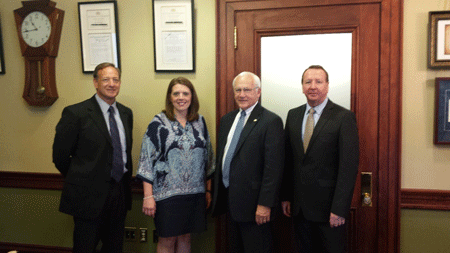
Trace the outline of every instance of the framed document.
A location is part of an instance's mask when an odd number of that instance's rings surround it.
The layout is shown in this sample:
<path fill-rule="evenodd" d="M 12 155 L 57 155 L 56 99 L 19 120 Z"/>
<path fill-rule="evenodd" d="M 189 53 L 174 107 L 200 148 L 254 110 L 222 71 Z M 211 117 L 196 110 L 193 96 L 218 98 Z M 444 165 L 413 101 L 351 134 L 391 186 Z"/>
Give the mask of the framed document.
<path fill-rule="evenodd" d="M 428 68 L 450 68 L 450 11 L 437 11 L 435 12 L 429 12 L 429 33 L 428 64 Z"/>
<path fill-rule="evenodd" d="M 117 5 L 116 1 L 103 1 L 101 2 L 79 2 L 78 4 L 80 28 L 80 33 L 82 60 L 82 69 L 84 73 L 92 73 L 97 65 L 104 62 L 109 62 L 115 64 L 116 67 L 120 68 L 120 57 L 117 14 Z"/>
<path fill-rule="evenodd" d="M 194 34 L 193 23 L 193 11 L 194 5 L 192 0 L 153 0 L 154 36 L 155 72 L 195 72 Z"/>
<path fill-rule="evenodd" d="M 436 89 L 435 102 L 435 123 L 434 144 L 450 144 L 450 112 L 449 108 L 450 100 L 450 78 L 436 78 L 435 85 Z"/>
<path fill-rule="evenodd" d="M 5 70 L 4 55 L 3 45 L 2 40 L 3 40 L 2 37 L 1 23 L 1 19 L 0 20 L 0 74 L 5 74 Z M 1 18 L 1 16 L 0 17 Z"/>

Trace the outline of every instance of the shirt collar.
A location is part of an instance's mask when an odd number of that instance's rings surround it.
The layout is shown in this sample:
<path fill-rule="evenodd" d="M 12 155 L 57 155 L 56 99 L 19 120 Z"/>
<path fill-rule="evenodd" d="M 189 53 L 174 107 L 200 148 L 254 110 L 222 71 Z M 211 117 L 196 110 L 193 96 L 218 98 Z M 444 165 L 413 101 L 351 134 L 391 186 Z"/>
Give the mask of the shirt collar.
<path fill-rule="evenodd" d="M 258 103 L 257 101 L 254 105 L 245 110 L 246 116 L 250 115 L 253 110 Z M 240 113 L 244 110 L 240 109 L 239 112 Z"/>
<path fill-rule="evenodd" d="M 95 94 L 95 97 L 98 103 L 103 114 L 107 114 L 108 112 L 108 108 L 109 110 L 110 105 L 104 101 L 104 100 L 99 97 L 98 94 Z M 117 106 L 115 101 L 111 106 L 115 109 L 116 113 L 118 111 Z"/>
<path fill-rule="evenodd" d="M 320 116 L 324 109 L 328 101 L 328 96 L 322 103 L 314 107 L 313 107 L 316 114 Z M 306 114 L 308 114 L 310 109 L 311 108 L 312 108 L 307 102 L 306 105 Z"/>

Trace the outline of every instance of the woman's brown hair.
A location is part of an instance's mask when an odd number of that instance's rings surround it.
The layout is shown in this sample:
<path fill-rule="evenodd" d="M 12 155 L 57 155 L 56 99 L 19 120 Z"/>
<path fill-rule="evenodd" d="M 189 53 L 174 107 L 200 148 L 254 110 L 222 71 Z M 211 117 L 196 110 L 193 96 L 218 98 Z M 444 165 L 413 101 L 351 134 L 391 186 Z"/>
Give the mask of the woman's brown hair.
<path fill-rule="evenodd" d="M 170 120 L 174 121 L 175 119 L 174 111 L 174 107 L 171 101 L 171 95 L 173 87 L 177 84 L 185 85 L 185 86 L 189 88 L 192 96 L 191 97 L 191 103 L 188 109 L 187 120 L 188 121 L 194 121 L 198 119 L 199 117 L 198 113 L 199 107 L 199 101 L 195 89 L 193 85 L 187 78 L 182 77 L 179 77 L 172 79 L 168 87 L 166 97 L 165 108 L 163 111 Z"/>

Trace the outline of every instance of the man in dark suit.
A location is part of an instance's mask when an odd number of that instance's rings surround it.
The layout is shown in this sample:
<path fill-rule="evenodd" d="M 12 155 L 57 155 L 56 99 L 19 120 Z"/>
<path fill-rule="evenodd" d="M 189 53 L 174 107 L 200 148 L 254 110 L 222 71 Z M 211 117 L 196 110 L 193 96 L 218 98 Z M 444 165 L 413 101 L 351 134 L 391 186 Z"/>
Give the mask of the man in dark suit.
<path fill-rule="evenodd" d="M 296 237 L 300 248 L 300 252 L 346 252 L 346 220 L 348 216 L 358 169 L 359 153 L 359 145 L 357 125 L 354 113 L 335 104 L 327 98 L 328 88 L 328 73 L 320 66 L 314 65 L 306 69 L 302 77 L 302 87 L 308 103 L 290 110 L 288 114 L 285 128 L 286 142 L 286 156 L 282 195 L 283 200 L 282 204 L 283 212 L 286 216 L 293 217 Z"/>
<path fill-rule="evenodd" d="M 93 97 L 80 103 L 64 108 L 61 119 L 56 127 L 56 133 L 53 146 L 53 161 L 56 167 L 65 178 L 60 204 L 60 211 L 73 216 L 74 220 L 73 252 L 93 252 L 101 239 L 103 253 L 122 252 L 123 242 L 124 225 L 127 209 L 131 210 L 131 194 L 130 181 L 132 173 L 132 161 L 131 156 L 133 119 L 132 110 L 115 101 L 120 89 L 120 70 L 110 63 L 101 63 L 94 70 L 94 85 L 97 91 Z"/>
<path fill-rule="evenodd" d="M 272 237 L 269 223 L 273 215 L 272 209 L 277 203 L 282 174 L 284 158 L 284 148 L 283 125 L 281 118 L 263 107 L 258 102 L 261 92 L 260 79 L 255 74 L 248 72 L 242 72 L 233 81 L 234 96 L 239 109 L 227 114 L 221 119 L 218 140 L 217 162 L 213 193 L 213 216 L 228 212 L 230 231 L 229 235 L 230 243 L 230 252 L 272 252 Z"/>

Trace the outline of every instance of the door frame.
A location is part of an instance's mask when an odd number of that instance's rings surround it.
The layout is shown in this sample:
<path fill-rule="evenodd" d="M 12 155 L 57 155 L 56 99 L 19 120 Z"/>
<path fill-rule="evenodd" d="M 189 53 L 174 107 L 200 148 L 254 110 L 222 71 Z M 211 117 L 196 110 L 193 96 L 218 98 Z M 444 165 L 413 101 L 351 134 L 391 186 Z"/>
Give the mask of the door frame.
<path fill-rule="evenodd" d="M 380 35 L 380 63 L 379 90 L 380 94 L 378 108 L 379 112 L 378 121 L 379 125 L 378 132 L 379 139 L 378 152 L 378 160 L 379 166 L 377 187 L 378 191 L 377 229 L 378 243 L 378 252 L 400 253 L 400 156 L 401 130 L 401 110 L 402 100 L 401 96 L 402 80 L 402 33 L 403 11 L 403 0 L 327 0 L 319 1 L 297 0 L 216 0 L 216 119 L 216 131 L 218 131 L 220 118 L 235 108 L 232 90 L 228 88 L 235 75 L 234 60 L 234 32 L 229 24 L 234 23 L 234 13 L 242 10 L 271 9 L 290 7 L 297 7 L 376 3 L 380 5 L 381 12 Z M 225 252 L 226 222 L 223 218 L 217 218 L 216 225 L 216 252 Z M 253 66 L 253 71 L 257 70 L 258 66 Z"/>

